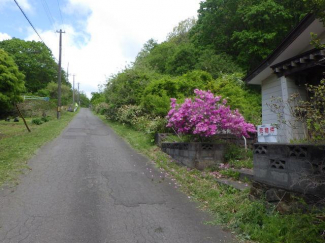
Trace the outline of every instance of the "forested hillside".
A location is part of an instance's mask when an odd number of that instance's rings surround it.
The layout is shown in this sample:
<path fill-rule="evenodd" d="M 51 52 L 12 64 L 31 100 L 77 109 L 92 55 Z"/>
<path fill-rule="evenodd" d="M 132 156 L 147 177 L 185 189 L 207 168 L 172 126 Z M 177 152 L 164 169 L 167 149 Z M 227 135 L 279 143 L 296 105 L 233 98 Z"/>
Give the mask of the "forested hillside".
<path fill-rule="evenodd" d="M 201 2 L 198 12 L 198 19 L 190 18 L 179 23 L 168 35 L 164 42 L 158 44 L 153 38 L 146 42 L 134 62 L 118 73 L 108 79 L 106 87 L 102 92 L 94 94 L 92 102 L 97 108 L 97 112 L 106 113 L 109 119 L 128 121 L 119 117 L 144 115 L 149 119 L 165 117 L 169 109 L 170 98 L 176 98 L 180 101 L 187 97 L 193 97 L 195 89 L 210 90 L 215 94 L 227 99 L 232 109 L 238 109 L 249 122 L 259 125 L 261 116 L 261 100 L 259 87 L 247 86 L 241 79 L 273 51 L 281 41 L 307 14 L 322 6 L 322 1 L 264 0 L 207 0 Z M 139 113 L 133 114 L 135 108 Z"/>

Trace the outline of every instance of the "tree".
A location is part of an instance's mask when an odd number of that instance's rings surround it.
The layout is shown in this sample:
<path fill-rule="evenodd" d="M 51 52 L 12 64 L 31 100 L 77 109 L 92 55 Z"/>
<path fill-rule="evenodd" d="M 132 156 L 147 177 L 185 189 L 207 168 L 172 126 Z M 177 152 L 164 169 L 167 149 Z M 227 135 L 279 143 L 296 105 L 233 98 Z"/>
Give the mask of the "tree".
<path fill-rule="evenodd" d="M 93 105 L 99 104 L 100 103 L 105 102 L 105 98 L 104 93 L 100 92 L 92 92 L 91 94 L 92 96 L 90 100 L 90 103 Z"/>
<path fill-rule="evenodd" d="M 165 63 L 166 70 L 166 74 L 177 75 L 181 75 L 186 73 L 186 72 L 194 70 L 195 64 L 197 61 L 197 51 L 192 43 L 185 43 L 183 44 L 177 45 L 177 48 L 175 48 L 175 52 L 166 59 L 166 65 Z"/>
<path fill-rule="evenodd" d="M 13 103 L 16 103 L 22 100 L 21 93 L 25 91 L 24 80 L 24 75 L 19 71 L 17 66 L 14 61 L 4 50 L 0 49 L 0 111 L 5 111 L 9 109 Z"/>
<path fill-rule="evenodd" d="M 177 46 L 175 43 L 171 42 L 164 42 L 160 44 L 153 47 L 150 53 L 151 54 L 147 56 L 147 61 L 150 67 L 160 73 L 165 74 L 166 74 L 166 64 L 168 59 L 172 56 L 173 56 L 176 51 Z"/>
<path fill-rule="evenodd" d="M 197 24 L 190 30 L 191 40 L 198 49 L 203 49 L 212 48 L 216 54 L 226 53 L 234 58 L 237 62 L 245 71 L 249 71 L 264 59 L 275 48 L 294 26 L 296 26 L 303 16 L 308 13 L 308 9 L 303 1 L 285 0 L 267 0 L 263 1 L 257 0 L 208 0 L 200 2 L 199 14 Z M 315 1 L 325 1 L 323 0 L 312 0 Z"/>
<path fill-rule="evenodd" d="M 193 17 L 182 21 L 177 25 L 179 26 L 174 27 L 172 32 L 169 33 L 167 37 L 167 41 L 172 42 L 179 44 L 182 43 L 189 42 L 189 31 L 194 27 L 196 23 L 196 19 Z"/>
<path fill-rule="evenodd" d="M 241 21 L 236 13 L 238 5 L 238 0 L 230 0 L 226 1 L 222 0 L 208 0 L 200 2 L 200 7 L 198 11 L 198 17 L 197 24 L 192 28 L 190 32 L 191 40 L 199 49 L 203 49 L 207 47 L 213 48 L 218 53 L 227 53 L 231 54 L 234 52 L 231 39 L 231 35 L 233 31 L 238 29 L 242 25 Z"/>
<path fill-rule="evenodd" d="M 57 81 L 57 72 L 58 66 L 55 61 L 53 55 L 51 51 L 44 43 L 40 42 L 30 41 L 26 41 L 15 38 L 11 39 L 2 41 L 0 43 L 0 48 L 3 48 L 13 58 L 15 62 L 18 66 L 20 71 L 25 75 L 25 85 L 28 92 L 35 92 L 38 90 L 46 87 L 48 83 Z M 66 85 L 66 78 L 63 71 L 62 79 L 62 83 Z"/>
<path fill-rule="evenodd" d="M 312 13 L 316 14 L 317 17 L 320 18 L 324 25 L 325 25 L 325 0 L 303 0 L 303 1 L 307 6 L 307 7 Z"/>
<path fill-rule="evenodd" d="M 149 58 L 147 58 L 150 54 L 152 49 L 158 45 L 157 41 L 153 39 L 149 39 L 144 45 L 140 52 L 139 52 L 133 65 L 134 65 L 135 68 L 143 67 L 147 67 L 148 66 L 147 59 Z"/>
<path fill-rule="evenodd" d="M 111 77 L 108 81 L 104 92 L 105 94 L 106 102 L 117 107 L 124 105 L 140 105 L 142 95 L 145 88 L 151 80 L 157 79 L 156 78 L 161 75 L 156 73 L 152 71 L 145 69 L 144 70 L 140 69 L 132 68 L 134 69 L 130 68 L 125 70 Z"/>
<path fill-rule="evenodd" d="M 231 56 L 225 53 L 217 54 L 215 54 L 215 51 L 211 49 L 206 49 L 202 51 L 201 51 L 196 64 L 195 65 L 195 69 L 201 70 L 209 73 L 214 77 L 212 78 L 217 78 L 223 75 L 224 74 L 229 74 L 233 73 L 242 72 L 242 70 L 235 62 Z"/>
<path fill-rule="evenodd" d="M 237 59 L 241 66 L 249 70 L 255 67 L 271 53 L 293 27 L 297 24 L 300 19 L 296 20 L 296 16 L 297 12 L 293 12 L 292 8 L 284 6 L 285 1 L 280 3 L 275 0 L 257 1 L 247 0 L 238 5 L 237 13 L 242 21 L 243 27 L 244 28 L 234 31 L 231 37 L 234 46 L 238 51 Z M 300 18 L 301 16 L 301 11 L 297 11 Z"/>
<path fill-rule="evenodd" d="M 88 97 L 87 97 L 85 93 L 81 92 L 80 93 L 80 106 L 83 107 L 89 107 L 90 101 Z"/>
<path fill-rule="evenodd" d="M 49 82 L 45 88 L 38 91 L 37 94 L 41 96 L 45 96 L 55 100 L 58 99 L 58 87 L 57 83 L 53 82 Z M 62 84 L 61 87 L 61 104 L 64 105 L 68 105 L 72 103 L 72 88 L 65 84 Z"/>

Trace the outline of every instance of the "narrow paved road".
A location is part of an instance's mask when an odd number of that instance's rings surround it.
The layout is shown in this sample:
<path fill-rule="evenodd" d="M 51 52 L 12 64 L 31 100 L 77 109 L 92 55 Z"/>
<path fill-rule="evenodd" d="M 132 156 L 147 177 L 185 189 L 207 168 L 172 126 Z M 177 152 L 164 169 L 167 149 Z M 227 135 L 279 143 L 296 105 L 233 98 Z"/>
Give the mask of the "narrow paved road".
<path fill-rule="evenodd" d="M 29 161 L 32 171 L 21 178 L 21 183 L 12 191 L 3 189 L 0 195 L 0 242 L 5 243 L 135 243 L 153 243 L 158 242 L 181 243 L 234 242 L 231 235 L 214 226 L 204 225 L 205 221 L 209 220 L 209 216 L 197 209 L 197 205 L 169 184 L 169 179 L 158 184 L 159 172 L 151 166 L 148 160 L 133 150 L 87 109 L 82 109 L 61 135 L 56 139 L 42 148 L 34 158 Z"/>

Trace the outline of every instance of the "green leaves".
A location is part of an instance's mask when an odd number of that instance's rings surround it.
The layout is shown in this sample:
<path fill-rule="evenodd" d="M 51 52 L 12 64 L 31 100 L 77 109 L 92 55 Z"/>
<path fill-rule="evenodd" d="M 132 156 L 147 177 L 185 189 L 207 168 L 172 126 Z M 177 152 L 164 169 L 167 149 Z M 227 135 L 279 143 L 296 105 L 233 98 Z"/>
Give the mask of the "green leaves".
<path fill-rule="evenodd" d="M 13 58 L 19 69 L 25 76 L 26 83 L 25 84 L 28 92 L 35 92 L 40 89 L 45 88 L 48 83 L 52 82 L 57 80 L 57 65 L 55 61 L 51 51 L 44 43 L 32 41 L 26 41 L 15 38 L 2 41 L 0 43 L 0 48 L 4 49 Z M 65 78 L 63 74 L 63 83 L 65 83 Z"/>
<path fill-rule="evenodd" d="M 141 104 L 145 109 L 148 112 L 152 114 L 162 116 L 166 116 L 170 108 L 170 98 L 176 98 L 181 100 L 187 97 L 193 96 L 194 89 L 203 89 L 207 87 L 208 83 L 212 81 L 212 77 L 209 73 L 202 71 L 193 71 L 177 77 L 164 76 L 159 79 L 152 81 L 144 90 Z"/>
<path fill-rule="evenodd" d="M 49 82 L 45 88 L 43 89 L 41 89 L 37 92 L 39 96 L 44 96 L 49 97 L 52 99 L 57 99 L 58 97 L 58 84 L 54 82 Z M 64 84 L 61 84 L 61 104 L 63 105 L 69 105 L 72 99 L 72 91 L 70 87 Z"/>
<path fill-rule="evenodd" d="M 227 104 L 233 109 L 238 109 L 248 122 L 255 124 L 260 124 L 261 120 L 261 94 L 259 89 L 254 89 L 250 87 L 245 86 L 244 82 L 241 79 L 241 75 L 237 73 L 232 74 L 224 75 L 212 81 L 207 88 L 211 90 L 214 93 L 223 97 L 221 98 L 226 98 L 228 102 Z"/>
<path fill-rule="evenodd" d="M 241 66 L 246 72 L 257 66 L 266 56 L 270 54 L 288 33 L 301 19 L 308 11 L 303 1 L 283 0 L 268 0 L 264 1 L 250 0 L 230 0 L 226 1 L 218 0 L 207 0 L 200 3 L 199 15 L 197 23 L 190 32 L 192 41 L 198 49 L 213 49 L 217 55 L 224 53 L 234 58 L 237 64 Z"/>
<path fill-rule="evenodd" d="M 4 111 L 10 108 L 12 104 L 18 102 L 22 100 L 21 93 L 25 91 L 24 80 L 24 75 L 19 71 L 17 66 L 13 60 L 4 50 L 0 49 L 0 111 Z"/>

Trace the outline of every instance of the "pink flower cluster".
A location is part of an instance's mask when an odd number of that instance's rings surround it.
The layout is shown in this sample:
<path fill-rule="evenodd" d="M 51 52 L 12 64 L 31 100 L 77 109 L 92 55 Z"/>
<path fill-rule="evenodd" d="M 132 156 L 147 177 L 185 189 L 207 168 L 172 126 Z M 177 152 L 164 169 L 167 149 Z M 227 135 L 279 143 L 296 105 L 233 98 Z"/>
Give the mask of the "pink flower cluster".
<path fill-rule="evenodd" d="M 249 137 L 249 132 L 256 132 L 254 125 L 246 122 L 242 115 L 236 110 L 232 111 L 229 106 L 226 106 L 227 101 L 225 99 L 221 100 L 221 96 L 215 96 L 209 91 L 205 91 L 196 89 L 194 92 L 196 96 L 193 100 L 188 98 L 183 104 L 179 105 L 176 104 L 176 99 L 171 98 L 171 109 L 167 116 L 168 122 L 167 127 L 173 127 L 177 133 L 188 134 L 196 134 L 205 137 L 210 137 L 223 131 L 240 136 Z"/>

